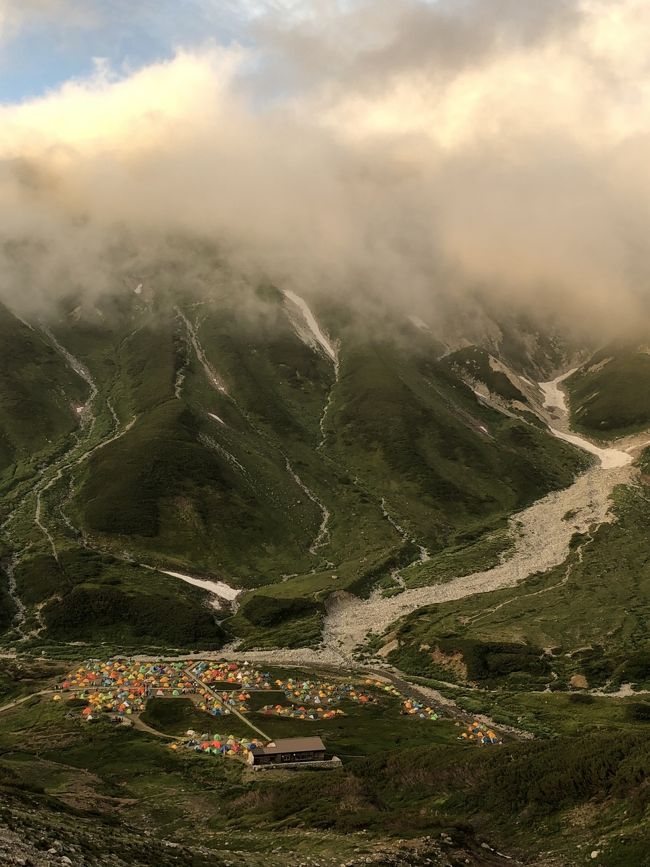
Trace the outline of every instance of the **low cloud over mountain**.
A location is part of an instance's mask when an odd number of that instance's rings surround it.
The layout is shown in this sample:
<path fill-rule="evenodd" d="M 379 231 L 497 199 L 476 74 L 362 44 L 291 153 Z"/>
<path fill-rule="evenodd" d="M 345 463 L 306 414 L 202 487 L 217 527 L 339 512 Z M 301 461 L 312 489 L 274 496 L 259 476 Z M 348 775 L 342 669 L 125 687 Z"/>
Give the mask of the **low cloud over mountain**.
<path fill-rule="evenodd" d="M 24 309 L 37 308 L 73 286 L 91 293 L 105 291 L 125 240 L 142 255 L 155 254 L 160 237 L 194 233 L 216 243 L 235 268 L 309 291 L 379 298 L 431 317 L 442 300 L 479 294 L 541 312 L 559 310 L 603 329 L 635 322 L 648 308 L 646 224 L 650 189 L 647 148 L 650 125 L 650 67 L 646 48 L 650 9 L 640 0 L 518 3 L 511 0 L 385 0 L 259 5 L 239 46 L 190 40 L 169 59 L 119 73 L 98 59 L 93 76 L 70 81 L 42 97 L 1 107 L 0 180 L 3 296 Z"/>

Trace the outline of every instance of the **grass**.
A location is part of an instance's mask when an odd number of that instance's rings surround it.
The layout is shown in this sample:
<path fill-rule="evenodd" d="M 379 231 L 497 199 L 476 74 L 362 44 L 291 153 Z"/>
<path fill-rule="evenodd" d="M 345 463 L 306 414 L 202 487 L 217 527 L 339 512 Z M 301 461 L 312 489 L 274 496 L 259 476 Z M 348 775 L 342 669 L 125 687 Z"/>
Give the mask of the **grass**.
<path fill-rule="evenodd" d="M 362 342 L 342 354 L 339 384 L 334 388 L 327 424 L 326 453 L 347 469 L 355 488 L 378 506 L 383 497 L 388 511 L 415 541 L 428 546 L 433 559 L 427 564 L 416 564 L 402 574 L 408 586 L 420 586 L 495 565 L 509 549 L 504 523 L 511 510 L 523 507 L 547 491 L 567 484 L 590 460 L 534 426 L 508 418 L 478 403 L 473 393 L 451 372 L 428 355 L 398 353 L 392 344 Z M 393 531 L 393 547 L 366 531 L 366 526 L 356 510 L 347 516 L 348 536 L 358 548 L 353 557 L 339 559 L 333 567 L 291 577 L 263 593 L 283 599 L 290 597 L 323 599 L 333 591 L 342 589 L 364 595 L 374 586 L 388 586 L 390 572 L 401 560 L 399 536 L 386 520 L 384 529 Z M 228 626 L 245 641 L 246 647 L 302 646 L 318 641 L 318 617 L 312 617 L 271 629 L 257 630 L 240 611 Z M 333 527 L 346 516 L 333 510 Z M 417 560 L 417 550 L 412 550 L 411 561 Z"/>
<path fill-rule="evenodd" d="M 158 327 L 140 331 L 121 346 L 117 388 L 130 396 L 130 404 L 140 416 L 130 432 L 95 455 L 89 462 L 76 506 L 78 516 L 104 544 L 126 546 L 144 559 L 165 561 L 180 568 L 232 572 L 244 584 L 264 583 L 302 561 L 307 568 L 311 559 L 306 549 L 318 530 L 319 511 L 287 472 L 282 450 L 253 426 L 236 404 L 211 390 L 201 365 L 187 348 L 187 336 L 171 307 L 160 311 Z M 174 400 L 173 382 L 180 362 L 186 366 L 182 401 Z M 222 426 L 206 415 L 209 409 L 228 421 Z M 249 552 L 242 561 L 241 550 Z"/>
<path fill-rule="evenodd" d="M 72 404 L 83 403 L 88 389 L 82 379 L 68 369 L 64 360 L 39 331 L 33 330 L 12 315 L 4 305 L 0 305 L 0 362 L 3 372 L 0 394 L 0 480 L 9 485 L 13 480 L 13 467 L 41 452 L 49 453 L 53 451 L 53 444 L 68 437 L 76 430 L 78 423 Z"/>
<path fill-rule="evenodd" d="M 650 515 L 645 489 L 618 488 L 614 507 L 617 520 L 600 526 L 590 541 L 582 547 L 582 559 L 574 552 L 566 563 L 544 574 L 533 576 L 517 587 L 419 610 L 407 618 L 398 631 L 400 647 L 391 658 L 405 670 L 421 675 L 430 670 L 432 677 L 441 677 L 424 645 L 434 648 L 442 641 L 511 642 L 553 650 L 545 657 L 560 686 L 566 688 L 571 675 L 582 674 L 593 687 L 611 683 L 614 688 L 622 682 L 646 683 L 649 675 L 642 661 L 648 647 L 647 623 L 649 615 L 650 579 L 645 540 L 647 522 Z M 534 684 L 525 673 L 504 674 L 503 682 L 525 690 Z M 536 681 L 538 689 L 550 680 L 546 675 Z"/>
<path fill-rule="evenodd" d="M 153 698 L 148 701 L 145 710 L 141 716 L 143 722 L 155 729 L 167 734 L 182 736 L 187 730 L 192 729 L 200 733 L 216 731 L 222 721 L 203 711 L 199 710 L 191 699 L 179 697 L 177 698 Z"/>
<path fill-rule="evenodd" d="M 219 648 L 224 640 L 224 632 L 216 622 L 215 611 L 206 605 L 204 592 L 174 578 L 121 561 L 109 555 L 71 547 L 60 551 L 58 562 L 49 556 L 40 555 L 24 559 L 16 569 L 17 591 L 27 604 L 45 603 L 41 613 L 47 629 L 47 640 L 57 642 L 83 641 L 95 642 L 108 641 L 126 648 L 140 648 L 144 646 Z"/>
<path fill-rule="evenodd" d="M 209 361 L 225 381 L 235 385 L 236 404 L 210 389 L 204 372 L 191 351 L 183 389 L 192 412 L 165 401 L 172 384 L 167 361 L 166 392 L 155 384 L 150 390 L 160 398 L 153 407 L 138 403 L 147 413 L 123 439 L 99 452 L 89 468 L 80 508 L 92 528 L 114 544 L 126 544 L 142 556 L 162 557 L 210 571 L 224 570 L 245 586 L 275 582 L 284 572 L 309 571 L 308 545 L 318 529 L 319 512 L 287 475 L 282 452 L 288 449 L 295 469 L 330 508 L 330 544 L 321 552 L 324 559 L 343 564 L 356 557 L 358 573 L 367 554 L 395 544 L 394 531 L 381 515 L 378 501 L 387 493 L 389 504 L 414 535 L 438 549 L 465 544 L 468 536 L 478 539 L 509 511 L 566 482 L 581 465 L 577 453 L 538 430 L 510 422 L 481 406 L 450 372 L 423 351 L 397 356 L 395 345 L 359 343 L 352 352 L 344 352 L 340 383 L 334 388 L 326 425 L 325 449 L 314 451 L 320 437 L 318 424 L 332 381 L 331 365 L 299 340 L 286 318 L 277 293 L 268 292 L 262 300 L 264 318 L 221 299 L 202 308 L 197 328 Z M 174 342 L 167 326 L 147 333 L 149 360 L 172 345 L 178 359 L 180 335 Z M 226 421 L 225 427 L 208 420 L 197 409 L 210 406 Z M 477 430 L 484 421 L 498 438 L 493 447 Z M 497 451 L 507 450 L 508 472 L 498 465 Z M 230 452 L 244 469 L 242 474 L 224 454 Z M 131 467 L 122 477 L 113 471 L 116 465 Z M 216 441 L 216 450 L 206 450 L 204 437 Z M 164 486 L 157 483 L 157 466 L 163 467 Z M 348 530 L 351 520 L 359 530 L 353 538 Z M 334 473 L 330 457 L 345 469 Z M 254 493 L 246 478 L 256 480 Z M 121 378 L 130 377 L 127 364 Z"/>
<path fill-rule="evenodd" d="M 606 347 L 594 355 L 590 361 L 564 382 L 571 397 L 571 422 L 575 429 L 594 437 L 605 440 L 633 433 L 650 426 L 650 357 L 644 347 L 614 344 Z"/>
<path fill-rule="evenodd" d="M 585 459 L 536 428 L 509 418 L 480 404 L 472 392 L 442 364 L 426 354 L 406 356 L 389 343 L 360 344 L 343 357 L 340 387 L 334 394 L 333 411 L 339 421 L 331 436 L 331 448 L 341 462 L 354 469 L 377 497 L 380 491 L 408 531 L 434 552 L 453 545 L 461 536 L 471 533 L 477 538 L 494 525 L 494 521 L 537 498 L 549 490 L 568 484 L 577 470 L 585 466 Z"/>
<path fill-rule="evenodd" d="M 272 738 L 298 737 L 316 735 L 322 737 L 329 752 L 345 759 L 369 755 L 381 751 L 451 742 L 456 739 L 457 729 L 451 721 L 442 719 L 434 722 L 401 715 L 399 699 L 378 693 L 376 703 L 364 705 L 344 700 L 340 706 L 346 715 L 323 721 L 315 721 L 267 716 L 259 711 L 266 704 L 290 704 L 284 694 L 265 690 L 251 693 L 249 719 Z M 190 728 L 200 732 L 231 734 L 242 737 L 253 736 L 251 729 L 234 715 L 215 717 L 197 709 L 192 701 L 186 698 L 162 699 L 150 699 L 142 717 L 144 722 L 164 733 L 180 735 Z"/>
<path fill-rule="evenodd" d="M 523 393 L 516 387 L 508 376 L 500 370 L 494 368 L 492 364 L 492 358 L 488 352 L 480 347 L 471 346 L 456 351 L 445 356 L 445 361 L 452 370 L 457 369 L 463 372 L 473 380 L 484 383 L 488 388 L 490 392 L 508 401 L 517 401 L 524 404 L 529 402 Z"/>
<path fill-rule="evenodd" d="M 323 722 L 261 717 L 263 721 L 262 728 L 273 737 L 296 737 L 314 735 L 322 737 L 328 751 L 345 760 L 379 753 L 385 750 L 391 751 L 414 747 L 423 747 L 438 743 L 448 743 L 456 738 L 457 730 L 453 723 L 448 720 L 429 721 L 399 715 L 399 700 L 387 698 L 377 703 L 361 707 L 353 702 L 342 702 L 341 707 L 348 715 Z"/>
<path fill-rule="evenodd" d="M 488 570 L 498 565 L 513 546 L 506 526 L 501 526 L 491 532 L 487 532 L 476 540 L 468 539 L 464 544 L 460 544 L 433 555 L 428 561 L 416 565 L 402 574 L 408 587 L 430 586 L 437 583 L 441 583 L 476 572 Z"/>
<path fill-rule="evenodd" d="M 64 663 L 56 661 L 26 658 L 18 659 L 0 659 L 0 705 L 7 703 L 12 700 L 50 686 L 53 678 L 58 677 L 65 673 L 66 667 Z"/>
<path fill-rule="evenodd" d="M 639 702 L 634 699 L 619 699 L 575 693 L 557 692 L 538 693 L 503 691 L 482 692 L 477 694 L 463 692 L 462 687 L 455 693 L 455 698 L 462 707 L 471 713 L 485 713 L 501 724 L 519 727 L 545 738 L 561 735 L 576 737 L 609 732 L 615 739 L 623 732 L 648 732 L 647 722 L 630 720 L 628 709 Z"/>
<path fill-rule="evenodd" d="M 241 606 L 235 615 L 224 622 L 224 627 L 242 639 L 242 648 L 255 647 L 303 647 L 320 643 L 323 618 L 322 603 L 332 593 L 339 590 L 366 595 L 388 575 L 392 567 L 398 562 L 402 545 L 387 551 L 383 547 L 367 555 L 361 564 L 355 559 L 341 563 L 337 567 L 302 575 L 289 577 L 281 583 L 246 594 L 241 601 Z M 295 617 L 270 626 L 260 626 L 249 621 L 245 615 L 246 607 L 261 597 L 263 600 L 274 599 L 273 608 L 278 603 L 288 603 L 292 600 L 314 600 L 313 613 L 300 617 Z"/>
<path fill-rule="evenodd" d="M 618 857 L 631 867 L 636 862 L 627 860 L 628 842 L 621 844 L 621 829 L 624 824 L 625 838 L 634 840 L 632 851 L 648 853 L 644 815 L 647 799 L 644 795 L 642 767 L 647 755 L 647 740 L 641 735 L 629 735 L 613 740 L 605 736 L 578 739 L 566 738 L 549 743 L 515 744 L 501 750 L 482 751 L 453 746 L 401 751 L 353 763 L 325 787 L 305 774 L 281 786 L 269 784 L 262 793 L 250 793 L 234 802 L 230 814 L 247 815 L 250 822 L 261 815 L 267 822 L 349 832 L 363 828 L 373 833 L 379 828 L 404 837 L 455 825 L 452 836 L 468 835 L 467 844 L 471 846 L 471 828 L 482 828 L 498 846 L 506 841 L 522 853 L 542 849 L 548 854 L 567 857 L 562 863 L 581 864 L 580 849 L 600 831 L 606 852 L 604 863 L 616 863 Z M 608 799 L 593 821 L 575 827 L 572 810 Z M 620 822 L 624 804 L 635 815 Z"/>

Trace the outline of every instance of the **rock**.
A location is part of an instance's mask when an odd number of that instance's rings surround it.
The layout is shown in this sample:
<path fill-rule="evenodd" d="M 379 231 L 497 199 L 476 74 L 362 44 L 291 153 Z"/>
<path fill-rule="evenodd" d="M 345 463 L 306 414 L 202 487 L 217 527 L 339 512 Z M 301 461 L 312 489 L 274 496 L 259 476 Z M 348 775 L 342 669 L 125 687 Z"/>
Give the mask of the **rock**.
<path fill-rule="evenodd" d="M 594 860 L 598 858 L 600 854 L 600 850 L 593 850 L 590 854 L 591 859 Z"/>

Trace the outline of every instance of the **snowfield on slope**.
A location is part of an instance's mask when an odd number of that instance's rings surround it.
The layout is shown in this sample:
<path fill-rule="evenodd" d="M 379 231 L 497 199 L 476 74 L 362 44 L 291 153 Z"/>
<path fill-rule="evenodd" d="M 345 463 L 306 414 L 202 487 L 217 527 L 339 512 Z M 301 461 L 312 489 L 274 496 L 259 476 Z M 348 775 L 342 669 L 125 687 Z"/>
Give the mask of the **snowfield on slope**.
<path fill-rule="evenodd" d="M 565 393 L 560 387 L 563 381 L 569 378 L 579 368 L 574 368 L 551 381 L 538 384 L 544 396 L 543 406 L 548 409 L 558 409 L 561 413 L 566 423 L 558 427 L 549 426 L 553 435 L 560 439 L 576 446 L 596 456 L 604 469 L 611 469 L 631 464 L 633 460 L 632 456 L 626 451 L 613 448 L 601 448 L 587 439 L 569 431 L 567 421 L 569 412 Z"/>
<path fill-rule="evenodd" d="M 335 348 L 320 327 L 313 313 L 304 299 L 290 290 L 284 289 L 283 294 L 288 299 L 298 308 L 311 335 L 317 344 L 333 362 L 336 366 L 338 363 L 338 357 Z"/>
<path fill-rule="evenodd" d="M 172 577 L 177 578 L 187 583 L 205 590 L 217 598 L 213 603 L 214 607 L 219 607 L 218 600 L 223 599 L 229 601 L 233 601 L 242 591 L 229 586 L 226 582 L 202 579 L 182 573 L 174 571 L 162 569 L 155 570 Z"/>

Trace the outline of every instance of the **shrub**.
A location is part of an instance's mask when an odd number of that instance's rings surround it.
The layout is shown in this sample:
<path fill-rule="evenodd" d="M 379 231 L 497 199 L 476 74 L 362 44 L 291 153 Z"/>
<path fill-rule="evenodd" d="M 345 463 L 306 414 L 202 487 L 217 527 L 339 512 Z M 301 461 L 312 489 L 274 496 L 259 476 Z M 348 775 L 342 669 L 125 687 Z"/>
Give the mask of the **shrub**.
<path fill-rule="evenodd" d="M 571 703 L 584 705 L 593 704 L 595 701 L 594 697 L 588 694 L 582 693 L 570 693 L 567 700 Z"/>
<path fill-rule="evenodd" d="M 180 647 L 187 646 L 220 647 L 224 641 L 224 633 L 209 610 L 198 603 L 194 604 L 180 599 L 139 593 L 130 595 L 115 587 L 103 585 L 98 587 L 76 587 L 62 599 L 53 600 L 42 612 L 50 635 L 57 640 L 112 638 L 119 636 L 123 639 L 167 644 Z"/>
<path fill-rule="evenodd" d="M 625 717 L 626 721 L 637 722 L 650 722 L 650 703 L 646 702 L 633 702 L 635 703 L 630 703 L 625 706 Z"/>
<path fill-rule="evenodd" d="M 282 599 L 261 594 L 257 594 L 247 601 L 242 607 L 242 613 L 253 625 L 265 627 L 272 627 L 291 619 L 305 618 L 322 612 L 323 605 L 313 600 L 297 598 Z"/>

